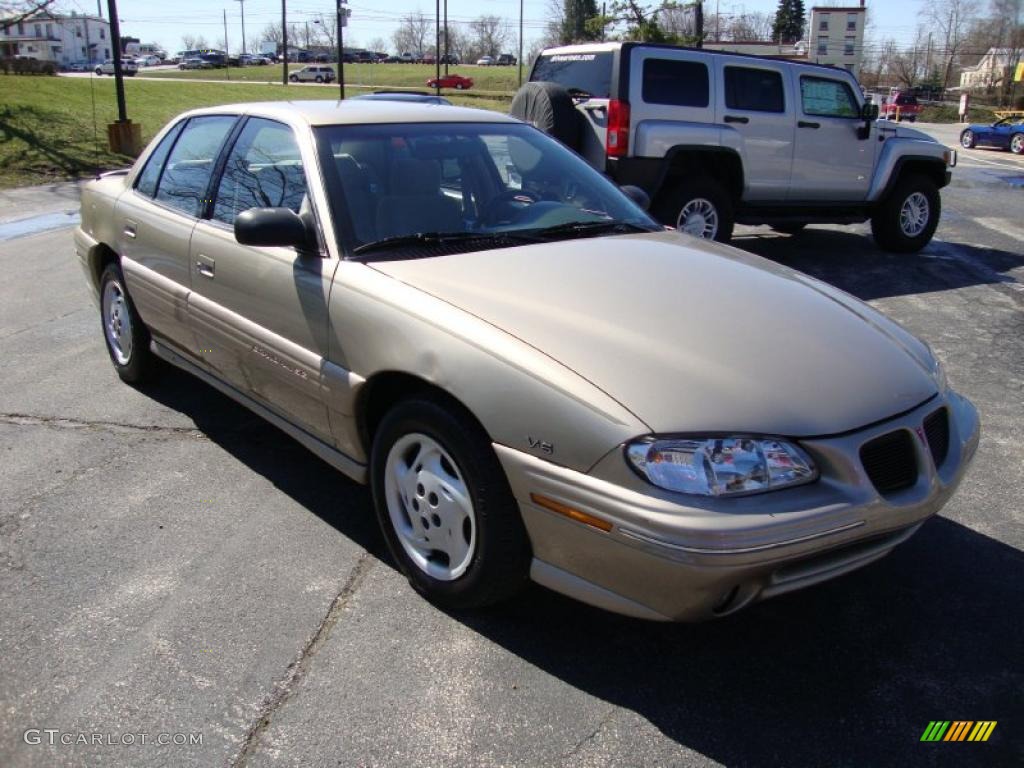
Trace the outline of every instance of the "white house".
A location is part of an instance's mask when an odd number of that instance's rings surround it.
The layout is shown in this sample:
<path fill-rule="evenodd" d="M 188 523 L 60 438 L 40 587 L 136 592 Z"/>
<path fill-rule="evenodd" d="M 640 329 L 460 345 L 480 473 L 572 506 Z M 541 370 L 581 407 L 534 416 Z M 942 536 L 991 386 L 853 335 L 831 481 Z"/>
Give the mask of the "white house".
<path fill-rule="evenodd" d="M 960 80 L 960 86 L 962 90 L 989 89 L 1002 85 L 1010 74 L 1011 70 L 1016 62 L 1012 61 L 1013 51 L 1008 48 L 990 48 L 975 67 L 966 67 L 961 71 Z"/>
<path fill-rule="evenodd" d="M 845 68 L 857 75 L 863 60 L 866 11 L 863 0 L 856 6 L 842 7 L 816 6 L 811 8 L 807 52 L 808 60 L 816 63 Z"/>
<path fill-rule="evenodd" d="M 113 57 L 109 22 L 103 18 L 77 14 L 64 15 L 42 12 L 19 22 L 6 23 L 0 18 L 0 57 L 10 57 L 19 56 L 53 62 L 59 65 L 78 64 L 92 65 Z"/>

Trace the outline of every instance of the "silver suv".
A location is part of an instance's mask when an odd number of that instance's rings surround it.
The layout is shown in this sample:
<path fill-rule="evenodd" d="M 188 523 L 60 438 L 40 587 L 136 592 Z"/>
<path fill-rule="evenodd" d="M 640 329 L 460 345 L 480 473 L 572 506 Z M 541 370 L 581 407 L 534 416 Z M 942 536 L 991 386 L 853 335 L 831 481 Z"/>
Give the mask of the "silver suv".
<path fill-rule="evenodd" d="M 529 121 L 563 141 L 621 185 L 638 185 L 651 197 L 653 214 L 662 222 L 703 238 L 728 241 L 735 223 L 766 224 L 793 234 L 809 223 L 855 223 L 870 219 L 875 239 L 883 249 L 913 253 L 929 243 L 941 215 L 940 188 L 948 184 L 957 154 L 917 130 L 877 121 L 878 107 L 865 101 L 855 76 L 842 69 L 777 59 L 630 42 L 568 46 L 545 50 L 536 60 L 529 80 L 513 101 L 512 114 Z"/>
<path fill-rule="evenodd" d="M 331 66 L 315 65 L 310 65 L 288 75 L 291 82 L 305 82 L 328 83 L 333 82 L 336 76 L 334 70 Z"/>

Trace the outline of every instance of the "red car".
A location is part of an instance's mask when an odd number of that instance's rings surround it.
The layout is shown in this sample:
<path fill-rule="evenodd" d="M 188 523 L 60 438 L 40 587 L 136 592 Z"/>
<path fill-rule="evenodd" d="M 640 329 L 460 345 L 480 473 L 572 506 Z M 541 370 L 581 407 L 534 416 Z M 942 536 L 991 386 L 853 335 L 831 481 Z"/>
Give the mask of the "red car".
<path fill-rule="evenodd" d="M 454 88 L 459 90 L 470 89 L 473 85 L 473 79 L 455 74 L 449 74 L 438 78 L 432 78 L 427 81 L 428 87 L 434 88 L 438 87 L 445 88 Z"/>
<path fill-rule="evenodd" d="M 897 92 L 880 108 L 880 115 L 883 119 L 892 120 L 898 119 L 914 122 L 923 109 L 916 97 L 911 94 Z"/>

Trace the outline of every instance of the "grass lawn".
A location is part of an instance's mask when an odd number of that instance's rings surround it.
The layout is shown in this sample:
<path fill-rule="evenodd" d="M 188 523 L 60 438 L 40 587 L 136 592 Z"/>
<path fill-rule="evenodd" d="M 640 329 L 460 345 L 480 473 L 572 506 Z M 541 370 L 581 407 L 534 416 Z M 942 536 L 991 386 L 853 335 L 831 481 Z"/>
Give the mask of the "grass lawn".
<path fill-rule="evenodd" d="M 399 64 L 346 64 L 344 68 L 346 85 L 363 85 L 375 87 L 404 87 L 425 89 L 427 80 L 435 76 L 435 65 Z M 140 71 L 140 76 L 188 79 L 209 79 L 239 81 L 280 83 L 282 78 L 282 64 L 275 65 L 199 70 L 183 70 Z M 449 72 L 471 77 L 474 81 L 473 91 L 504 94 L 511 98 L 517 88 L 517 67 L 502 66 L 480 67 L 473 65 L 449 66 Z M 294 72 L 306 65 L 294 63 L 289 65 L 290 71 Z M 528 78 L 528 71 L 524 67 L 524 79 Z M 330 64 L 334 68 L 337 72 L 337 64 Z"/>
<path fill-rule="evenodd" d="M 0 187 L 41 184 L 91 175 L 100 170 L 126 166 L 132 159 L 110 153 L 107 149 L 106 125 L 118 117 L 113 78 L 85 78 L 0 75 Z M 125 84 L 128 118 L 142 125 L 143 138 L 147 141 L 172 117 L 191 108 L 236 102 L 297 99 L 337 99 L 337 88 L 301 87 L 247 83 L 155 82 L 127 78 Z M 507 112 L 508 100 L 498 98 L 485 98 L 451 94 L 451 100 L 457 104 Z"/>

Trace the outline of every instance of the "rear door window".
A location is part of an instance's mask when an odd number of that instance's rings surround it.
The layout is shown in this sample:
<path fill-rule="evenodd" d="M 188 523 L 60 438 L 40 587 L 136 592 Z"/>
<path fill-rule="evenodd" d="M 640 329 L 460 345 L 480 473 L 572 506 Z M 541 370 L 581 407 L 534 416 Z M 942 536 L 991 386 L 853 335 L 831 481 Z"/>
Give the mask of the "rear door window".
<path fill-rule="evenodd" d="M 167 157 L 185 122 L 181 121 L 169 131 L 148 159 L 145 166 L 136 183 L 136 192 L 152 198 L 156 192 L 157 185 Z"/>
<path fill-rule="evenodd" d="M 781 73 L 771 70 L 742 67 L 727 66 L 724 71 L 726 107 L 730 109 L 781 113 L 785 111 L 784 91 Z"/>
<path fill-rule="evenodd" d="M 594 53 L 553 54 L 539 57 L 532 73 L 531 80 L 536 82 L 545 81 L 557 83 L 571 92 L 575 90 L 597 98 L 609 98 L 611 88 L 613 52 Z"/>
<path fill-rule="evenodd" d="M 159 182 L 156 199 L 191 216 L 199 216 L 203 211 L 213 167 L 226 137 L 236 121 L 236 116 L 201 116 L 191 119 L 172 149 Z"/>
<path fill-rule="evenodd" d="M 707 66 L 700 62 L 649 58 L 644 61 L 643 68 L 642 97 L 645 103 L 692 107 L 707 107 L 709 103 L 709 74 Z"/>

